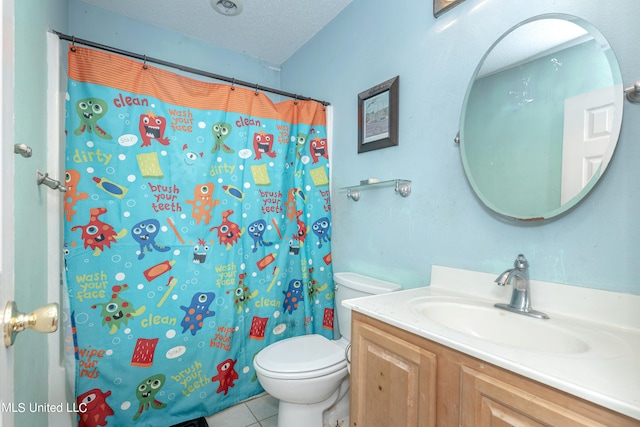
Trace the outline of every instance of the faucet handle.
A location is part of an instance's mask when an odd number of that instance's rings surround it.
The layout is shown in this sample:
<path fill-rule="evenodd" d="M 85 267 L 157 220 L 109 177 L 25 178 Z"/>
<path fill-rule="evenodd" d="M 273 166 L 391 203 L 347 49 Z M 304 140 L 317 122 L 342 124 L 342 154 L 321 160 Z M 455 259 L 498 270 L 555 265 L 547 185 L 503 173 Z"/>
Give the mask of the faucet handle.
<path fill-rule="evenodd" d="M 520 270 L 524 270 L 528 268 L 529 264 L 527 260 L 523 254 L 519 254 L 514 262 L 514 267 Z"/>

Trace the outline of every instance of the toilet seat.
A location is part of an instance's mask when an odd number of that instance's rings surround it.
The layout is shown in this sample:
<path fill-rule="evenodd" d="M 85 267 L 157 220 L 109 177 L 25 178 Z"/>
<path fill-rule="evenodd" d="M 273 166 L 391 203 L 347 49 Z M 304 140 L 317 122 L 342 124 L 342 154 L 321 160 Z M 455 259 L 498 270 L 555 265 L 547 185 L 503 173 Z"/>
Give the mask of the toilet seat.
<path fill-rule="evenodd" d="M 283 379 L 306 379 L 324 376 L 338 371 L 347 367 L 344 348 L 321 335 L 313 334 L 285 339 L 270 345 L 258 353 L 254 361 L 254 367 L 267 377 Z"/>

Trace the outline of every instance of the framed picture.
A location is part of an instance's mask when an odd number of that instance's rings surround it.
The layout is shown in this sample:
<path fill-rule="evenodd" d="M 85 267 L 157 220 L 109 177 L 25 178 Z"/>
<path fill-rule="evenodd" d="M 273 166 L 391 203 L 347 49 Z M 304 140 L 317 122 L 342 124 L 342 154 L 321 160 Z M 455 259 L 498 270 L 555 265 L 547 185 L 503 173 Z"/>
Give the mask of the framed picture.
<path fill-rule="evenodd" d="M 399 76 L 396 76 L 363 92 L 358 95 L 358 153 L 394 146 L 398 145 L 398 98 Z"/>
<path fill-rule="evenodd" d="M 463 2 L 465 0 L 434 0 L 434 6 L 433 13 L 436 18 L 445 12 L 451 9 L 457 5 Z"/>

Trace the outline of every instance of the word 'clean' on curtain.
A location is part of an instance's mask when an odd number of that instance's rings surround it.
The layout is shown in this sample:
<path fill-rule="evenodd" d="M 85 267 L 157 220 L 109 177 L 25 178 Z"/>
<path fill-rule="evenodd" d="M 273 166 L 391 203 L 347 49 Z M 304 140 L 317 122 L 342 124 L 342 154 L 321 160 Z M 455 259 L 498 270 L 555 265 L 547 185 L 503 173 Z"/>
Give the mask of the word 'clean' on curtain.
<path fill-rule="evenodd" d="M 66 338 L 75 360 L 75 384 L 79 426 L 168 426 L 214 413 L 263 391 L 253 368 L 253 357 L 266 346 L 283 338 L 314 333 L 333 338 L 333 293 L 328 151 L 325 107 L 314 101 L 286 101 L 275 104 L 258 91 L 200 81 L 101 51 L 75 46 L 68 50 L 69 75 L 66 102 L 66 125 L 64 221 L 65 266 L 72 334 Z"/>

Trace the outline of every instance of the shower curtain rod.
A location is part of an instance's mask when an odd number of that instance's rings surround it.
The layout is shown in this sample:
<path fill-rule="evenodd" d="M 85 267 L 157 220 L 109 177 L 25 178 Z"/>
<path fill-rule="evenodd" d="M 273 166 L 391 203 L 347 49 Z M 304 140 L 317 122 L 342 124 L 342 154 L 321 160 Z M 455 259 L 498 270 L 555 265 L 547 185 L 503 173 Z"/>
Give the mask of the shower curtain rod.
<path fill-rule="evenodd" d="M 331 105 L 328 101 L 319 100 L 280 90 L 228 77 L 166 61 L 142 55 L 78 38 L 54 30 L 50 30 L 53 34 L 57 35 L 60 39 L 70 41 L 74 44 L 79 44 L 98 49 L 141 60 L 146 63 L 153 63 L 177 69 L 183 71 L 202 76 L 231 83 L 233 85 L 238 85 L 258 90 L 292 98 L 298 100 L 316 101 L 325 106 Z"/>

